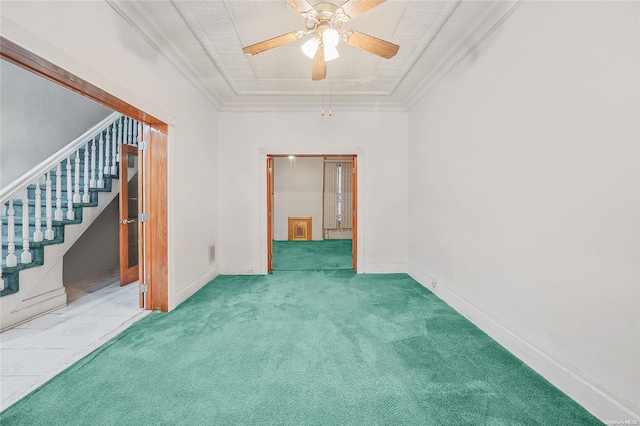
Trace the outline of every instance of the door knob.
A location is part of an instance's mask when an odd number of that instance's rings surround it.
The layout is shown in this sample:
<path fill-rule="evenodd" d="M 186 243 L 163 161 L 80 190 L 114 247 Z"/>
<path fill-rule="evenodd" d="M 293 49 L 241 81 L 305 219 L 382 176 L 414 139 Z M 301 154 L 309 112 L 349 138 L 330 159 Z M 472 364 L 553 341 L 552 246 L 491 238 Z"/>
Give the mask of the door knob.
<path fill-rule="evenodd" d="M 125 225 L 135 222 L 135 219 L 131 219 L 129 220 L 125 219 L 120 221 L 121 224 Z"/>

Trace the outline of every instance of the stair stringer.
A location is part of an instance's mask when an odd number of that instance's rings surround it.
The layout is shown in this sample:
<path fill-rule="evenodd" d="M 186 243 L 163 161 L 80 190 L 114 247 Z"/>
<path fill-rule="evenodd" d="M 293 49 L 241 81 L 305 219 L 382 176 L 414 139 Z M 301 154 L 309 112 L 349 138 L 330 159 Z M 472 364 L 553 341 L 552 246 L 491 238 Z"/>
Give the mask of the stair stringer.
<path fill-rule="evenodd" d="M 0 331 L 7 329 L 67 305 L 67 297 L 63 282 L 63 256 L 75 243 L 109 204 L 119 193 L 119 186 L 117 178 L 113 177 L 112 188 L 111 192 L 98 192 L 98 205 L 93 207 L 83 207 L 82 223 L 66 225 L 64 231 L 64 243 L 44 246 L 44 264 L 40 266 L 19 271 L 19 292 L 0 297 Z"/>

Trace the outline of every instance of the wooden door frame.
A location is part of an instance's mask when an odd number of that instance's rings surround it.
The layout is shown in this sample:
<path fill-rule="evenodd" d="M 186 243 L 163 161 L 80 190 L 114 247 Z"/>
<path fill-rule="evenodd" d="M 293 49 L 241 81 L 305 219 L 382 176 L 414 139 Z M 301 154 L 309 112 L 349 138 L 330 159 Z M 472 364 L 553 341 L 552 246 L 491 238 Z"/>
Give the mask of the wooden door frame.
<path fill-rule="evenodd" d="M 267 156 L 267 178 L 266 176 L 267 182 L 267 273 L 271 272 L 273 265 L 273 219 L 274 221 L 273 212 L 273 165 L 274 161 L 272 156 Z"/>
<path fill-rule="evenodd" d="M 269 194 L 269 178 L 273 182 L 274 171 L 273 164 L 273 159 L 279 157 L 289 157 L 293 155 L 298 158 L 307 158 L 344 157 L 347 162 L 350 158 L 360 169 L 364 161 L 362 149 L 354 149 L 349 152 L 335 154 L 304 153 L 300 154 L 292 153 L 282 153 L 277 150 L 261 148 L 260 155 L 266 156 L 266 161 L 261 163 L 266 165 L 266 194 Z M 352 206 L 354 210 L 352 230 L 352 265 L 355 272 L 362 271 L 361 254 L 358 253 L 358 248 L 361 247 L 361 233 L 358 228 L 361 226 L 359 219 L 360 213 L 358 198 L 361 194 L 361 188 L 359 188 L 358 171 L 353 172 L 352 199 Z M 266 238 L 267 253 L 265 267 L 260 269 L 267 274 L 272 270 L 272 258 L 273 224 L 269 222 L 270 216 L 270 212 L 273 212 L 273 196 L 266 195 L 264 209 L 260 209 L 266 214 L 266 229 L 267 233 Z M 271 176 L 268 176 L 269 172 L 269 164 L 272 168 Z"/>
<path fill-rule="evenodd" d="M 353 269 L 357 272 L 357 263 L 358 241 L 358 181 L 357 156 L 352 156 L 352 210 L 353 208 L 352 217 L 352 265 Z"/>
<path fill-rule="evenodd" d="M 144 234 L 144 262 L 141 261 L 143 282 L 148 284 L 147 303 L 146 309 L 168 311 L 168 216 L 167 158 L 168 148 L 167 143 L 168 125 L 149 114 L 116 97 L 7 39 L 0 35 L 0 57 L 107 107 L 143 123 L 144 140 L 149 143 L 140 165 L 144 171 L 144 196 L 145 212 L 149 215 Z"/>

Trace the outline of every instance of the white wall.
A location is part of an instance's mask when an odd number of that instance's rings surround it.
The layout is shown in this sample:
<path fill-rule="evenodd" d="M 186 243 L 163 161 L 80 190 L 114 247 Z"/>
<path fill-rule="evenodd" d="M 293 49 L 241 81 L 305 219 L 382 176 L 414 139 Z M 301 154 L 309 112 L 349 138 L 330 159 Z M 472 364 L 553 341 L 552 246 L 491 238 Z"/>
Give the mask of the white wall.
<path fill-rule="evenodd" d="M 323 210 L 323 194 L 324 160 L 321 156 L 316 158 L 308 157 L 300 157 L 292 159 L 277 156 L 274 160 L 274 169 L 273 173 L 274 183 L 274 240 L 288 240 L 288 216 L 312 216 L 312 240 L 322 240 Z"/>
<path fill-rule="evenodd" d="M 4 188 L 65 146 L 113 112 L 109 109 L 46 79 L 4 60 L 0 60 L 0 141 L 0 156 L 1 162 L 0 189 Z"/>
<path fill-rule="evenodd" d="M 217 264 L 208 265 L 208 245 L 217 240 L 218 216 L 218 175 L 217 171 L 218 157 L 218 114 L 216 109 L 179 73 L 162 57 L 104 1 L 79 2 L 19 2 L 3 1 L 1 10 L 2 22 L 0 29 L 2 35 L 127 102 L 170 124 L 168 164 L 169 170 L 169 227 L 169 302 L 171 308 L 193 293 L 217 273 Z"/>
<path fill-rule="evenodd" d="M 219 252 L 221 273 L 246 273 L 266 270 L 266 191 L 264 154 L 352 154 L 359 150 L 359 221 L 361 244 L 359 248 L 359 272 L 391 272 L 404 271 L 406 259 L 407 180 L 407 114 L 400 112 L 352 112 L 334 111 L 334 117 L 323 117 L 317 112 L 224 112 L 220 113 L 220 158 L 225 158 L 220 163 L 220 220 L 221 224 Z"/>
<path fill-rule="evenodd" d="M 640 418 L 640 224 L 639 121 L 640 60 L 639 3 L 633 2 L 525 2 L 483 44 L 411 109 L 409 116 L 409 271 L 431 289 L 431 279 L 437 279 L 436 292 L 603 420 Z"/>
<path fill-rule="evenodd" d="M 65 254 L 63 260 L 63 284 L 71 284 L 89 278 L 104 277 L 108 272 L 119 269 L 119 194 L 110 202 L 95 220 Z M 118 186 L 118 180 L 113 180 L 113 185 Z"/>

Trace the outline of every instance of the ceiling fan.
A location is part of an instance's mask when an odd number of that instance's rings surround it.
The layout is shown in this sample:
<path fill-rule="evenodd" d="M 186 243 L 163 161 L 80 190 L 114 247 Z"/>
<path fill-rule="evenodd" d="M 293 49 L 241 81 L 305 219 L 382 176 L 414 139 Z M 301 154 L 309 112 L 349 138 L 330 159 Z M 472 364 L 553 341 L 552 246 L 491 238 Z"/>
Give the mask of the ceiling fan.
<path fill-rule="evenodd" d="M 311 38 L 300 47 L 306 55 L 313 60 L 312 80 L 322 80 L 327 76 L 327 61 L 340 57 L 336 47 L 340 40 L 345 43 L 386 59 L 391 59 L 397 52 L 400 46 L 351 29 L 339 33 L 343 24 L 357 16 L 381 4 L 387 0 L 348 0 L 340 6 L 323 0 L 313 6 L 306 0 L 284 0 L 305 18 L 305 30 L 296 31 L 266 40 L 243 48 L 243 52 L 248 55 L 256 55 L 260 53 L 298 40 L 309 34 Z"/>

